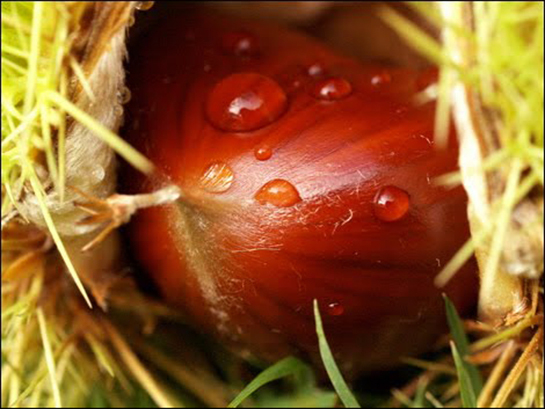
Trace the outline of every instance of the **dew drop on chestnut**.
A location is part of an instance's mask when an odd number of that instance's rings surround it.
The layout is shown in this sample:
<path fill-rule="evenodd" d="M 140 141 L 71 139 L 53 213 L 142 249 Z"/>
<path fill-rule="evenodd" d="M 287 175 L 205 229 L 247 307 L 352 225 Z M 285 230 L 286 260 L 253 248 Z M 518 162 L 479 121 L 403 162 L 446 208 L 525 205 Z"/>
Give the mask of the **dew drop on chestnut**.
<path fill-rule="evenodd" d="M 216 127 L 224 131 L 245 132 L 255 130 L 270 124 L 279 118 L 285 111 L 287 107 L 287 96 L 281 87 L 269 77 L 255 73 L 236 73 L 225 78 L 215 85 L 208 97 L 206 104 L 206 112 L 208 120 Z"/>
<path fill-rule="evenodd" d="M 205 190 L 211 193 L 222 193 L 228 190 L 231 186 L 234 180 L 234 172 L 228 165 L 222 162 L 214 162 L 208 166 L 200 180 L 201 187 Z"/>
<path fill-rule="evenodd" d="M 328 303 L 327 310 L 328 315 L 333 316 L 339 316 L 343 314 L 344 312 L 344 306 L 338 302 L 333 302 L 329 304 Z"/>
<path fill-rule="evenodd" d="M 408 212 L 410 204 L 409 196 L 407 192 L 395 186 L 386 186 L 379 191 L 375 197 L 373 205 L 375 216 L 382 221 L 391 222 L 402 219 Z"/>
<path fill-rule="evenodd" d="M 321 81 L 317 83 L 312 92 L 313 96 L 319 99 L 328 100 L 337 100 L 342 99 L 350 95 L 352 91 L 352 87 L 350 83 L 343 78 L 337 78 L 331 78 Z"/>
<path fill-rule="evenodd" d="M 290 207 L 301 201 L 301 198 L 296 188 L 288 181 L 281 179 L 275 179 L 268 182 L 256 193 L 255 198 L 260 204 L 271 204 L 278 207 Z"/>
<path fill-rule="evenodd" d="M 269 160 L 272 155 L 272 150 L 269 146 L 263 145 L 255 148 L 254 153 L 255 157 L 259 160 L 264 161 Z"/>
<path fill-rule="evenodd" d="M 392 79 L 391 74 L 385 71 L 375 74 L 371 79 L 371 84 L 374 86 L 380 86 L 385 85 L 391 82 Z"/>
<path fill-rule="evenodd" d="M 324 69 L 322 65 L 319 63 L 314 63 L 310 65 L 309 65 L 307 69 L 307 72 L 309 76 L 316 77 L 321 75 L 324 73 Z"/>
<path fill-rule="evenodd" d="M 260 46 L 257 38 L 252 34 L 246 31 L 238 31 L 234 32 L 230 32 L 224 35 L 222 39 L 222 47 L 227 53 L 245 57 L 258 55 Z"/>

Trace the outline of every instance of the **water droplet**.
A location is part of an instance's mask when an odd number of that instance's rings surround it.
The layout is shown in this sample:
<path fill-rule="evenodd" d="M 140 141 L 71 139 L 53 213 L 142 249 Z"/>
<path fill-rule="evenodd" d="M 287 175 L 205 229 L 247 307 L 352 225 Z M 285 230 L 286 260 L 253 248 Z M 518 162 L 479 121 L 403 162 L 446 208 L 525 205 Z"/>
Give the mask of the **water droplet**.
<path fill-rule="evenodd" d="M 255 156 L 257 160 L 265 161 L 269 159 L 272 155 L 272 149 L 268 146 L 264 145 L 262 146 L 258 146 L 254 151 Z"/>
<path fill-rule="evenodd" d="M 309 76 L 316 77 L 322 75 L 324 72 L 325 71 L 323 66 L 319 63 L 314 63 L 310 65 L 309 65 L 307 69 L 307 72 Z"/>
<path fill-rule="evenodd" d="M 115 104 L 114 109 L 114 114 L 117 116 L 122 116 L 124 112 L 123 107 L 121 105 L 117 104 Z"/>
<path fill-rule="evenodd" d="M 409 111 L 409 107 L 406 105 L 400 105 L 395 109 L 395 113 L 400 115 L 405 113 Z"/>
<path fill-rule="evenodd" d="M 224 35 L 222 39 L 222 46 L 225 51 L 232 54 L 239 56 L 256 56 L 259 52 L 259 43 L 256 37 L 252 34 L 246 31 L 239 31 L 235 32 L 231 32 Z"/>
<path fill-rule="evenodd" d="M 226 164 L 222 162 L 214 162 L 208 166 L 200 180 L 202 188 L 211 193 L 222 193 L 228 190 L 231 186 L 234 180 L 234 174 L 231 168 Z"/>
<path fill-rule="evenodd" d="M 152 8 L 154 4 L 154 1 L 140 1 L 136 3 L 135 8 L 140 11 L 146 11 Z"/>
<path fill-rule="evenodd" d="M 422 91 L 431 85 L 438 81 L 438 70 L 435 66 L 421 71 L 419 75 L 416 80 L 415 86 L 417 91 Z"/>
<path fill-rule="evenodd" d="M 130 90 L 126 87 L 124 86 L 118 92 L 118 102 L 121 104 L 125 104 L 129 102 L 131 98 L 131 94 Z"/>
<path fill-rule="evenodd" d="M 347 97 L 352 91 L 352 87 L 350 83 L 346 80 L 342 78 L 330 78 L 319 82 L 314 88 L 312 92 L 313 96 L 320 99 L 327 100 L 338 100 Z"/>
<path fill-rule="evenodd" d="M 285 111 L 287 107 L 287 97 L 282 88 L 273 80 L 268 77 L 255 73 L 238 73 L 229 76 L 220 81 L 209 94 L 206 105 L 206 113 L 209 121 L 215 126 L 225 131 L 237 131 L 242 132 L 255 130 L 270 124 L 279 118 Z"/>
<path fill-rule="evenodd" d="M 99 165 L 93 169 L 91 173 L 91 177 L 93 178 L 95 183 L 101 182 L 104 179 L 105 175 L 105 169 L 101 166 Z"/>
<path fill-rule="evenodd" d="M 278 207 L 289 207 L 301 201 L 301 198 L 296 188 L 288 181 L 281 179 L 275 179 L 268 182 L 256 193 L 255 198 L 260 204 L 271 204 Z"/>
<path fill-rule="evenodd" d="M 328 315 L 333 316 L 339 316 L 343 314 L 344 313 L 344 309 L 343 305 L 338 302 L 333 302 L 329 304 L 328 303 L 327 310 Z"/>
<path fill-rule="evenodd" d="M 410 203 L 409 196 L 407 192 L 395 186 L 387 186 L 379 190 L 374 200 L 374 212 L 377 218 L 386 222 L 391 222 L 399 220 L 405 216 L 408 212 Z"/>
<path fill-rule="evenodd" d="M 203 71 L 206 72 L 210 72 L 212 68 L 211 64 L 207 63 L 205 63 L 203 67 Z"/>
<path fill-rule="evenodd" d="M 371 84 L 374 86 L 379 86 L 384 85 L 390 83 L 392 79 L 391 74 L 386 71 L 382 71 L 382 72 L 375 74 L 371 79 Z"/>

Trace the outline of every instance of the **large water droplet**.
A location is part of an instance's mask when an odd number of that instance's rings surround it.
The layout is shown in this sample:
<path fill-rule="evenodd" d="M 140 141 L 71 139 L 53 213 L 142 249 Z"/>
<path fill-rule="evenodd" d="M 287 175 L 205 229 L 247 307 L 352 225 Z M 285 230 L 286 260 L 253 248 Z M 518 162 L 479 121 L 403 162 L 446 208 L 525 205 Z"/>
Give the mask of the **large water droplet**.
<path fill-rule="evenodd" d="M 387 186 L 379 190 L 374 200 L 374 212 L 377 218 L 386 222 L 391 222 L 399 220 L 405 216 L 408 212 L 410 204 L 409 196 L 407 192 L 395 186 Z"/>
<path fill-rule="evenodd" d="M 246 31 L 239 31 L 235 32 L 231 32 L 224 35 L 222 39 L 222 46 L 224 50 L 228 53 L 233 54 L 239 56 L 254 56 L 258 54 L 260 46 L 256 36 Z"/>
<path fill-rule="evenodd" d="M 281 179 L 275 179 L 268 182 L 256 193 L 255 198 L 260 204 L 271 204 L 278 207 L 289 207 L 301 201 L 301 198 L 296 188 L 288 181 Z"/>
<path fill-rule="evenodd" d="M 352 90 L 352 86 L 348 81 L 343 78 L 330 78 L 319 82 L 315 86 L 312 92 L 313 96 L 320 99 L 327 100 L 338 100 L 346 97 L 351 94 Z"/>
<path fill-rule="evenodd" d="M 206 113 L 209 121 L 215 126 L 225 131 L 237 131 L 241 132 L 259 129 L 277 120 L 285 111 L 287 107 L 287 98 L 285 93 L 277 83 L 268 77 L 255 73 L 238 73 L 229 76 L 220 81 L 209 94 L 206 105 Z"/>
<path fill-rule="evenodd" d="M 264 161 L 268 160 L 272 155 L 272 150 L 269 146 L 265 145 L 263 145 L 255 148 L 254 153 L 255 157 L 259 160 Z"/>
<path fill-rule="evenodd" d="M 338 302 L 333 302 L 329 304 L 328 303 L 327 310 L 328 315 L 333 316 L 339 316 L 343 314 L 344 313 L 344 309 L 343 305 Z"/>
<path fill-rule="evenodd" d="M 202 188 L 211 193 L 222 193 L 228 190 L 231 186 L 234 180 L 234 174 L 231 168 L 226 164 L 222 162 L 215 162 L 208 166 L 200 180 Z"/>

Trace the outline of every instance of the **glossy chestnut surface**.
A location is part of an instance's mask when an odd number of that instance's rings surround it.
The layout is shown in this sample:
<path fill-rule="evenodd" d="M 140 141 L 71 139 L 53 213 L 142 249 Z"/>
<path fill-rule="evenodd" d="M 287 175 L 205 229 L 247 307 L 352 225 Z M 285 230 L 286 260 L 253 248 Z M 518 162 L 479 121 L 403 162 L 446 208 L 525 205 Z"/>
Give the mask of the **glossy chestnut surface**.
<path fill-rule="evenodd" d="M 441 291 L 447 292 L 462 314 L 474 306 L 477 284 L 474 262 L 467 263 L 445 290 L 434 287 L 433 278 L 469 236 L 466 218 L 466 198 L 461 188 L 449 190 L 432 185 L 433 177 L 456 169 L 457 149 L 453 134 L 447 150 L 438 152 L 433 143 L 434 102 L 416 106 L 414 96 L 422 85 L 422 72 L 365 65 L 340 56 L 305 35 L 262 23 L 185 13 L 172 13 L 168 20 L 153 28 L 130 55 L 129 84 L 132 93 L 124 136 L 154 162 L 161 171 L 150 180 L 127 168 L 121 174 L 122 191 L 130 193 L 152 191 L 170 182 L 181 186 L 183 197 L 177 204 L 141 210 L 127 228 L 135 257 L 158 286 L 166 301 L 184 310 L 199 329 L 216 336 L 235 349 L 273 360 L 292 353 L 302 353 L 319 363 L 311 300 L 318 299 L 330 346 L 343 370 L 353 373 L 396 365 L 400 356 L 414 355 L 429 349 L 438 336 L 446 330 Z"/>

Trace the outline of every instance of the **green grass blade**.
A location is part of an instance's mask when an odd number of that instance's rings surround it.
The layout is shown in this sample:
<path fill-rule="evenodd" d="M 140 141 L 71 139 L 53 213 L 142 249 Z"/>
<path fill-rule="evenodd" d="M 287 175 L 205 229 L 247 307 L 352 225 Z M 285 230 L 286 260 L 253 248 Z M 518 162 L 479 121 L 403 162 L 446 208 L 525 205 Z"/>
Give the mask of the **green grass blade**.
<path fill-rule="evenodd" d="M 338 368 L 334 360 L 333 355 L 330 349 L 324 332 L 318 304 L 316 298 L 314 301 L 314 312 L 316 324 L 316 330 L 318 337 L 320 353 L 325 367 L 329 377 L 339 397 L 345 406 L 351 408 L 359 408 L 360 406 L 356 399 L 350 390 Z"/>
<path fill-rule="evenodd" d="M 458 373 L 458 377 L 462 402 L 464 408 L 477 408 L 477 401 L 475 392 L 469 375 L 466 368 L 466 363 L 460 355 L 456 346 L 454 342 L 450 343 L 455 364 Z"/>
<path fill-rule="evenodd" d="M 415 395 L 414 399 L 411 406 L 413 408 L 423 408 L 427 407 L 426 403 L 426 399 L 425 395 L 427 390 L 428 384 L 427 386 L 428 381 L 423 380 L 419 382 Z"/>
<path fill-rule="evenodd" d="M 284 377 L 304 371 L 308 370 L 308 368 L 303 362 L 296 358 L 292 357 L 288 357 L 279 361 L 263 371 L 245 387 L 233 401 L 229 404 L 228 408 L 235 408 L 254 392 L 266 384 Z"/>
<path fill-rule="evenodd" d="M 457 312 L 455 307 L 448 297 L 444 294 L 445 305 L 447 318 L 451 333 L 457 350 L 462 358 L 462 363 L 471 383 L 474 394 L 478 396 L 482 388 L 483 384 L 482 378 L 477 367 L 463 359 L 469 355 L 469 341 L 464 331 L 462 322 Z"/>
<path fill-rule="evenodd" d="M 56 368 L 50 341 L 47 332 L 47 326 L 43 312 L 41 308 L 37 308 L 37 313 L 38 321 L 44 349 L 44 353 L 51 383 L 55 407 L 62 407 L 60 391 L 59 386 L 56 379 L 57 374 L 56 372 Z"/>

